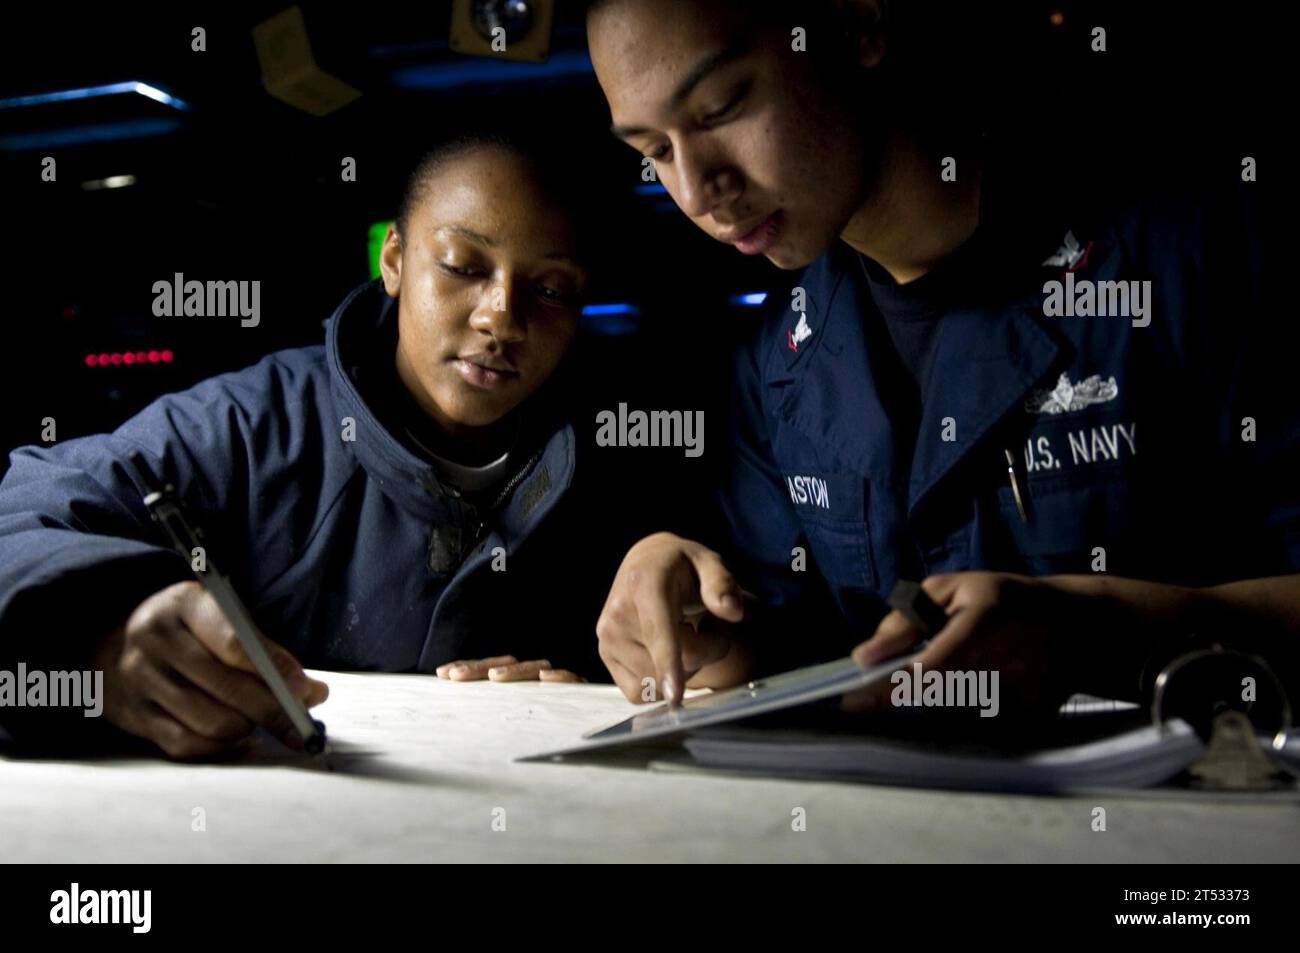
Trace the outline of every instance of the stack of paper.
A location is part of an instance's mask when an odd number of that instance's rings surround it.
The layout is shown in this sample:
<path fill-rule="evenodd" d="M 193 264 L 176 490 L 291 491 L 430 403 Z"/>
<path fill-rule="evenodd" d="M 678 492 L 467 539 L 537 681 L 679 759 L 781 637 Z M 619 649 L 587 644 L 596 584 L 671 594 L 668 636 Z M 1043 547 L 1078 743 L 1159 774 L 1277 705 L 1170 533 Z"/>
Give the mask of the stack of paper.
<path fill-rule="evenodd" d="M 771 731 L 740 727 L 702 729 L 686 739 L 685 746 L 698 764 L 705 767 L 811 777 L 833 777 L 867 782 L 949 788 L 1055 793 L 1085 789 L 1147 787 L 1167 781 L 1192 764 L 1204 750 L 1204 744 L 1185 722 L 1175 719 L 1161 728 L 1146 726 L 1095 741 L 1012 756 L 959 753 L 931 744 L 920 745 L 863 736 Z"/>

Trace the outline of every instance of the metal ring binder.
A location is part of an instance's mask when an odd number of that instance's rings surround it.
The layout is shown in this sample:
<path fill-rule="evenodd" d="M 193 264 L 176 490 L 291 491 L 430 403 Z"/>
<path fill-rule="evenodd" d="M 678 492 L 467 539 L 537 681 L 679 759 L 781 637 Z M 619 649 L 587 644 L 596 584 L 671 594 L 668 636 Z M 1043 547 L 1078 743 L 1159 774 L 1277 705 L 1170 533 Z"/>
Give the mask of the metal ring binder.
<path fill-rule="evenodd" d="M 1153 724 L 1162 731 L 1166 730 L 1163 710 L 1166 691 L 1174 676 L 1184 669 L 1189 664 L 1205 657 L 1235 658 L 1243 659 L 1255 665 L 1268 676 L 1280 699 L 1283 723 L 1274 736 L 1271 743 L 1274 750 L 1281 750 L 1285 745 L 1293 724 L 1290 700 L 1280 680 L 1269 665 L 1260 657 L 1232 650 L 1226 650 L 1217 644 L 1210 647 L 1186 653 L 1172 660 L 1160 671 L 1155 680 L 1151 711 Z"/>

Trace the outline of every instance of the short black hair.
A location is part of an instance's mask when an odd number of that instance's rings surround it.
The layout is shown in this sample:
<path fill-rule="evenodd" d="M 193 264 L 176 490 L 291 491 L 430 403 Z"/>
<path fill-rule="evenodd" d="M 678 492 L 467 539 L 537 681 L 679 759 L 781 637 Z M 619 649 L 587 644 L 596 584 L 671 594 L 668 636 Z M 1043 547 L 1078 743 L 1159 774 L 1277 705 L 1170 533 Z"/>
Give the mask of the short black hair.
<path fill-rule="evenodd" d="M 1007 22 L 1014 20 L 1016 5 L 978 4 L 963 0 L 880 0 L 880 20 L 871 23 L 858 17 L 852 8 L 826 0 L 695 0 L 697 6 L 724 6 L 744 15 L 746 24 L 759 28 L 805 26 L 811 46 L 829 55 L 816 57 L 823 74 L 831 83 L 851 82 L 859 75 L 857 34 L 864 29 L 883 29 L 888 36 L 886 60 L 873 72 L 888 81 L 892 118 L 906 124 L 927 151 L 937 155 L 959 155 L 982 148 L 983 129 L 991 100 L 990 63 L 1009 61 L 1013 52 L 1002 45 L 1003 38 L 1015 35 Z M 587 14 L 616 0 L 582 0 Z M 874 113 L 883 105 L 863 96 L 862 107 Z"/>
<path fill-rule="evenodd" d="M 481 130 L 460 131 L 435 145 L 421 157 L 407 179 L 398 208 L 396 222 L 399 234 L 405 234 L 413 210 L 424 201 L 435 174 L 448 162 L 463 155 L 483 149 L 501 149 L 526 159 L 530 158 L 521 151 L 520 145 L 505 134 Z"/>
<path fill-rule="evenodd" d="M 399 235 L 405 236 L 412 213 L 426 199 L 440 169 L 450 161 L 481 150 L 500 150 L 520 159 L 529 167 L 544 190 L 571 218 L 583 248 L 589 246 L 592 221 L 592 204 L 586 180 L 579 169 L 565 168 L 551 158 L 539 134 L 527 128 L 462 128 L 434 145 L 417 163 L 407 179 L 397 211 L 396 226 Z"/>

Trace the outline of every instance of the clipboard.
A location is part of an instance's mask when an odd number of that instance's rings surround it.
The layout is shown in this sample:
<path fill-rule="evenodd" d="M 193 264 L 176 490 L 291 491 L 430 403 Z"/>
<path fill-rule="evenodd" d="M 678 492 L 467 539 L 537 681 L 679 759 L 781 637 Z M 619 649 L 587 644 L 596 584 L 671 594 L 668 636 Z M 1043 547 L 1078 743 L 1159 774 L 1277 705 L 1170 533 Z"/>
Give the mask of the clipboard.
<path fill-rule="evenodd" d="M 567 748 L 516 758 L 516 762 L 559 761 L 566 757 L 669 737 L 694 729 L 731 723 L 754 716 L 791 708 L 851 692 L 889 678 L 898 669 L 909 666 L 917 652 L 864 669 L 849 657 L 758 679 L 732 688 L 691 697 L 672 709 L 665 703 L 609 726 L 583 735 L 580 743 Z"/>

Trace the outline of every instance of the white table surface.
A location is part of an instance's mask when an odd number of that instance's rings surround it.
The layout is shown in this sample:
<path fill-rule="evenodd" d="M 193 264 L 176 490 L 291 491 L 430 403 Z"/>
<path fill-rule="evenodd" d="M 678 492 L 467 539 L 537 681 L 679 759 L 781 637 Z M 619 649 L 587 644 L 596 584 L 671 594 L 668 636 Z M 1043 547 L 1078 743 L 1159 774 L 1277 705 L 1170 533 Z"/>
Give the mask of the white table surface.
<path fill-rule="evenodd" d="M 0 858 L 6 861 L 101 862 L 248 861 L 252 862 L 597 861 L 948 861 L 1145 862 L 1300 861 L 1300 802 L 1232 802 L 1200 796 L 1165 799 L 1142 794 L 1057 798 L 943 792 L 837 783 L 758 779 L 580 764 L 512 763 L 514 757 L 569 746 L 585 731 L 618 721 L 634 710 L 611 685 L 446 683 L 429 676 L 319 673 L 331 686 L 331 698 L 316 710 L 341 748 L 364 749 L 368 754 L 339 757 L 340 769 L 327 773 L 302 756 L 267 754 L 221 765 L 183 765 L 148 759 L 65 761 L 0 759 Z M 1107 831 L 1092 831 L 1092 810 L 1106 808 Z M 793 809 L 804 808 L 806 831 L 792 830 Z M 194 808 L 202 808 L 207 830 L 193 831 Z M 504 809 L 505 831 L 492 828 Z"/>

